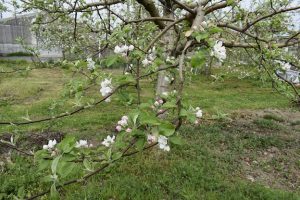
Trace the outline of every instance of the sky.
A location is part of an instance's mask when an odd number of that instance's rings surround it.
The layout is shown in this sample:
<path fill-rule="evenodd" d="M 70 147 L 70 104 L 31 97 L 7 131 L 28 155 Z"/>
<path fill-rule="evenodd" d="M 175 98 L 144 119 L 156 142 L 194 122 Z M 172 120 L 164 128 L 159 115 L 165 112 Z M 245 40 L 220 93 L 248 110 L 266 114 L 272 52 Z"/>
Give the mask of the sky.
<path fill-rule="evenodd" d="M 6 12 L 2 14 L 3 18 L 10 17 L 14 16 L 13 15 L 13 6 L 11 4 L 12 0 L 0 0 L 0 1 L 4 1 L 6 6 L 7 6 L 10 11 L 11 12 Z M 295 27 L 298 31 L 300 28 L 300 14 L 298 14 L 294 17 L 293 18 L 294 24 L 296 25 Z M 251 9 L 251 1 L 253 0 L 243 0 L 241 3 L 242 7 L 246 9 Z M 298 5 L 300 4 L 300 0 L 295 0 L 292 6 Z M 86 0 L 89 2 L 94 1 L 98 1 L 96 0 Z M 261 1 L 265 1 L 263 0 L 258 0 Z"/>

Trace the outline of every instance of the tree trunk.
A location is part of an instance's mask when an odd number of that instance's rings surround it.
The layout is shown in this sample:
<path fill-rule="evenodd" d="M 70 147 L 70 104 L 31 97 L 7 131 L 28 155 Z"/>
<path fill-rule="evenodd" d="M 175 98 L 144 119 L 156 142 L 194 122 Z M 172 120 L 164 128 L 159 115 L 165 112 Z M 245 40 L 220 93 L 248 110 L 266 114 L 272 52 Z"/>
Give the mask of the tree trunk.
<path fill-rule="evenodd" d="M 165 47 L 164 55 L 165 59 L 169 56 L 170 57 L 173 50 L 176 39 L 176 33 L 173 27 L 163 36 L 162 40 Z M 156 88 L 156 95 L 157 97 L 162 96 L 162 94 L 169 91 L 169 87 L 170 83 L 166 80 L 165 79 L 166 74 L 167 76 L 167 72 L 165 70 L 158 72 L 158 78 Z M 164 17 L 174 19 L 174 16 L 172 12 L 172 7 L 170 2 L 169 2 L 165 4 L 170 6 L 165 6 L 164 13 Z M 173 22 L 167 22 L 166 25 L 167 26 Z M 160 66 L 163 67 L 165 66 Z"/>

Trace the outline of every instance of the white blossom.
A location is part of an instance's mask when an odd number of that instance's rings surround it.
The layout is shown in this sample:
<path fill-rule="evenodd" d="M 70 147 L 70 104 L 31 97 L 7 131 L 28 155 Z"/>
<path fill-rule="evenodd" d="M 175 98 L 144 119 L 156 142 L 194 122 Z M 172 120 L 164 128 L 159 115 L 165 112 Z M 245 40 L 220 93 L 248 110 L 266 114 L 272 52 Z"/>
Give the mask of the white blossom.
<path fill-rule="evenodd" d="M 119 45 L 115 46 L 114 53 L 119 54 L 120 54 L 125 57 L 129 51 L 133 51 L 134 50 L 134 46 L 132 45 L 128 46 L 125 44 L 126 45 L 118 46 Z"/>
<path fill-rule="evenodd" d="M 102 144 L 107 147 L 110 147 L 115 141 L 115 137 L 113 134 L 112 138 L 109 134 L 106 139 L 103 140 Z"/>
<path fill-rule="evenodd" d="M 117 54 L 122 53 L 121 48 L 119 46 L 115 46 L 114 53 L 115 53 Z"/>
<path fill-rule="evenodd" d="M 132 45 L 131 44 L 128 48 L 129 51 L 133 51 L 134 50 L 134 46 Z"/>
<path fill-rule="evenodd" d="M 123 127 L 128 125 L 128 124 L 127 120 L 121 119 L 123 120 L 118 121 L 118 125 L 123 126 Z"/>
<path fill-rule="evenodd" d="M 154 107 L 155 105 L 156 107 L 160 105 L 161 104 L 157 101 L 155 101 L 154 103 Z"/>
<path fill-rule="evenodd" d="M 85 148 L 92 147 L 92 144 L 88 145 L 88 144 L 87 140 L 78 140 L 80 141 L 76 141 L 76 146 L 74 147 L 79 148 L 84 147 Z"/>
<path fill-rule="evenodd" d="M 217 58 L 218 58 L 222 63 L 225 58 L 226 60 L 226 49 L 223 45 L 223 42 L 221 41 L 217 41 L 214 46 L 211 52 L 211 56 L 213 56 Z"/>
<path fill-rule="evenodd" d="M 128 116 L 122 116 L 123 117 L 120 119 L 125 120 L 127 121 L 129 119 Z"/>
<path fill-rule="evenodd" d="M 162 92 L 163 97 L 164 96 L 168 96 L 170 94 L 167 92 Z"/>
<path fill-rule="evenodd" d="M 111 79 L 105 79 L 105 80 L 101 82 L 101 86 L 100 91 L 101 95 L 104 97 L 111 93 L 112 92 Z M 110 97 L 109 97 L 104 101 L 109 102 L 110 102 Z"/>
<path fill-rule="evenodd" d="M 165 136 L 160 135 L 158 138 L 158 140 L 159 148 L 165 151 L 170 151 L 170 146 L 168 144 L 168 138 Z"/>
<path fill-rule="evenodd" d="M 143 65 L 146 66 L 151 64 L 153 62 L 149 61 L 146 57 L 142 62 Z"/>
<path fill-rule="evenodd" d="M 95 63 L 92 58 L 87 58 L 87 62 L 88 62 L 87 66 L 88 70 L 94 70 L 95 68 Z"/>
<path fill-rule="evenodd" d="M 290 70 L 291 68 L 291 64 L 289 63 L 285 63 L 282 65 L 282 69 L 285 70 Z"/>
<path fill-rule="evenodd" d="M 48 141 L 48 145 L 43 145 L 43 149 L 45 149 L 50 150 L 54 148 L 54 147 L 57 143 L 58 142 L 54 139 L 55 140 L 50 140 Z"/>
<path fill-rule="evenodd" d="M 203 111 L 198 107 L 194 110 L 196 110 L 196 113 L 195 114 L 197 118 L 201 118 L 203 115 Z"/>
<path fill-rule="evenodd" d="M 149 144 L 153 143 L 157 140 L 156 136 L 149 134 L 147 136 L 147 141 Z"/>

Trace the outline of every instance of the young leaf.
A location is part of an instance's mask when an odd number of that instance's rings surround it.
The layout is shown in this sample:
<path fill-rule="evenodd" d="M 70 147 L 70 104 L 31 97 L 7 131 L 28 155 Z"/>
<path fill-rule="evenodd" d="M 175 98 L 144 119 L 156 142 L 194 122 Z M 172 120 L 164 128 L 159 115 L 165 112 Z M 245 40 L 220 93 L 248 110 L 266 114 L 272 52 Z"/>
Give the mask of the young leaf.
<path fill-rule="evenodd" d="M 84 159 L 83 164 L 86 170 L 92 172 L 93 171 L 93 167 L 91 162 L 87 159 Z"/>
<path fill-rule="evenodd" d="M 146 141 L 145 137 L 141 137 L 137 140 L 136 144 L 135 144 L 138 151 L 142 151 L 145 145 Z"/>
<path fill-rule="evenodd" d="M 177 136 L 179 135 L 175 135 L 170 137 L 169 138 L 170 143 L 177 145 L 183 145 L 184 143 L 184 142 L 182 138 L 183 137 Z"/>
<path fill-rule="evenodd" d="M 72 136 L 69 136 L 65 138 L 57 145 L 58 149 L 59 149 L 65 153 L 69 153 L 75 146 L 76 142 L 76 138 Z"/>
<path fill-rule="evenodd" d="M 56 185 L 54 184 L 52 184 L 50 191 L 50 199 L 53 200 L 58 200 L 59 198 L 59 194 L 56 188 Z"/>
<path fill-rule="evenodd" d="M 59 155 L 59 156 L 55 158 L 52 162 L 51 167 L 52 174 L 56 174 L 57 168 L 57 166 L 59 161 L 62 156 L 63 155 Z"/>
<path fill-rule="evenodd" d="M 173 126 L 171 123 L 164 122 L 166 123 L 164 123 L 159 126 L 159 130 L 160 134 L 166 136 L 170 136 L 174 134 L 175 130 L 174 124 Z"/>

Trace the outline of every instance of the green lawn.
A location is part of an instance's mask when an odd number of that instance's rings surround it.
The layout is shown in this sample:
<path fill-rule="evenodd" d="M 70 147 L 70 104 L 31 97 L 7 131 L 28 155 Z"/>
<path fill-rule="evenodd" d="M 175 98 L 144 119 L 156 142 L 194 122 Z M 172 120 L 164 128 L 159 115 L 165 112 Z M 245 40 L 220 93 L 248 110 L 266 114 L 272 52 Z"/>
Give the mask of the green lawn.
<path fill-rule="evenodd" d="M 223 82 L 214 82 L 209 78 L 198 75 L 186 82 L 185 98 L 189 100 L 192 105 L 201 107 L 204 111 L 205 119 L 201 125 L 197 127 L 186 123 L 179 132 L 185 137 L 185 145 L 172 148 L 171 152 L 167 153 L 160 151 L 155 148 L 117 162 L 103 173 L 94 177 L 87 182 L 66 187 L 61 192 L 63 199 L 207 199 L 300 199 L 300 132 L 299 123 L 300 115 L 296 108 L 293 108 L 287 99 L 273 91 L 269 83 L 262 86 L 259 80 L 251 79 L 241 80 L 231 76 L 225 77 Z M 61 100 L 65 93 L 65 85 L 70 81 L 72 74 L 71 70 L 56 68 L 43 68 L 20 73 L 6 74 L 0 74 L 0 121 L 24 121 L 23 117 L 38 119 L 74 109 L 75 98 Z M 134 109 L 136 105 L 122 105 L 115 97 L 111 104 L 104 103 L 69 117 L 54 121 L 22 126 L 0 126 L 0 136 L 12 133 L 19 137 L 20 145 L 28 149 L 41 148 L 41 144 L 35 145 L 24 140 L 35 141 L 33 136 L 59 133 L 72 134 L 79 138 L 83 138 L 98 142 L 114 129 L 115 122 L 129 110 Z M 18 156 L 15 151 L 8 162 L 5 153 L 0 158 L 1 163 L 8 163 L 4 166 L 0 164 L 0 199 L 11 199 L 23 190 L 29 195 L 43 190 L 47 185 L 40 182 L 41 176 L 31 159 Z M 144 100 L 153 98 L 153 83 L 149 80 L 144 80 L 141 87 L 145 89 L 141 96 Z M 0 61 L 0 70 L 10 70 L 14 68 L 27 67 L 29 63 Z M 100 99 L 99 86 L 95 86 L 86 92 L 96 100 Z M 120 70 L 104 70 L 117 76 Z M 77 76 L 75 80 L 80 81 L 83 77 Z M 56 109 L 50 109 L 55 103 Z"/>

